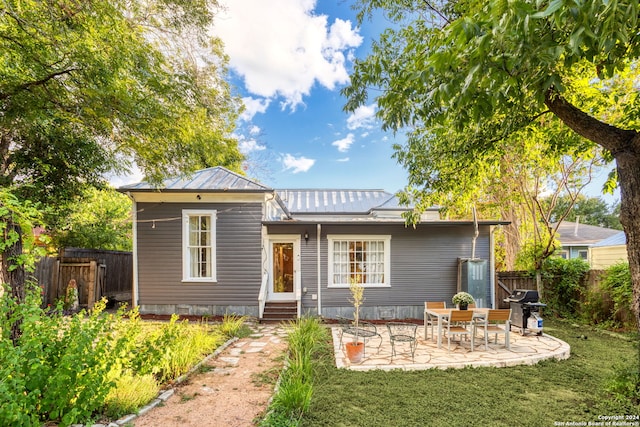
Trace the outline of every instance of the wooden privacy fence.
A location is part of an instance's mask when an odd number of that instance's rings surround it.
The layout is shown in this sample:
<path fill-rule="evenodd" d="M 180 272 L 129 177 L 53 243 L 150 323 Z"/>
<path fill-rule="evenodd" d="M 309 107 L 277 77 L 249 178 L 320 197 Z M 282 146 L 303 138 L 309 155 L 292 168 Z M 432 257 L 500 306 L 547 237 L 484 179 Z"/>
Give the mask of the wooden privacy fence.
<path fill-rule="evenodd" d="M 510 308 L 509 302 L 505 304 L 504 299 L 511 295 L 512 291 L 516 289 L 528 289 L 535 290 L 536 286 L 535 277 L 533 277 L 526 271 L 501 271 L 496 273 L 495 288 L 495 307 L 503 309 Z"/>
<path fill-rule="evenodd" d="M 508 297 L 514 289 L 524 289 L 537 290 L 536 286 L 535 277 L 532 277 L 530 273 L 526 271 L 501 271 L 496 273 L 495 288 L 496 286 L 495 294 L 496 302 L 495 306 L 498 308 L 509 308 L 509 304 L 504 302 L 504 299 Z M 584 280 L 583 284 L 586 289 L 598 291 L 601 283 L 604 270 L 589 270 Z"/>
<path fill-rule="evenodd" d="M 131 294 L 133 273 L 132 254 L 128 252 L 94 250 L 70 248 L 65 248 L 58 257 L 48 257 L 41 260 L 37 265 L 34 275 L 43 291 L 43 301 L 47 304 L 55 304 L 57 300 L 64 299 L 69 282 L 75 279 L 78 289 L 79 302 L 81 307 L 90 307 L 102 297 L 106 297 L 112 301 L 127 301 L 131 300 Z"/>

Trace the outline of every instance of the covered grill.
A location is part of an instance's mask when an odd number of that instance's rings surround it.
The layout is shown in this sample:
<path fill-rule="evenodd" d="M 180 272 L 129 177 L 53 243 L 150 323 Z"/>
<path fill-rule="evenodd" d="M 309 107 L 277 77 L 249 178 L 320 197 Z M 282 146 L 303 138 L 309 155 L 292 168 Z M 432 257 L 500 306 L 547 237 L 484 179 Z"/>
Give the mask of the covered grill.
<path fill-rule="evenodd" d="M 547 305 L 539 302 L 539 296 L 537 290 L 515 289 L 509 297 L 503 300 L 509 303 L 512 311 L 511 318 L 511 325 L 520 328 L 520 332 L 523 336 L 526 333 L 527 329 L 540 335 L 542 335 L 543 321 L 539 313 L 539 309 Z"/>

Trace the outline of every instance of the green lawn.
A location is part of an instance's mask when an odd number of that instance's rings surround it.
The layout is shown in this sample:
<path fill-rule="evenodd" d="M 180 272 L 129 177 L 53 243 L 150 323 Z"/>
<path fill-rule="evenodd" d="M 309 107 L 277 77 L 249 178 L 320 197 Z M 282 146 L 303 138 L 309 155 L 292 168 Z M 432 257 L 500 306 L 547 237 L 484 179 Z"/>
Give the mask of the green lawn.
<path fill-rule="evenodd" d="M 602 422 L 602 416 L 627 415 L 640 415 L 640 408 L 629 402 L 616 402 L 606 390 L 607 383 L 613 378 L 615 364 L 623 359 L 638 360 L 638 350 L 630 336 L 612 334 L 552 319 L 545 319 L 545 332 L 564 340 L 571 346 L 571 358 L 564 361 L 545 361 L 537 365 L 508 368 L 473 368 L 406 372 L 400 371 L 385 372 L 381 371 L 358 372 L 334 368 L 327 364 L 321 368 L 314 384 L 311 406 L 300 425 L 305 426 L 529 426 L 550 426 L 574 423 Z"/>

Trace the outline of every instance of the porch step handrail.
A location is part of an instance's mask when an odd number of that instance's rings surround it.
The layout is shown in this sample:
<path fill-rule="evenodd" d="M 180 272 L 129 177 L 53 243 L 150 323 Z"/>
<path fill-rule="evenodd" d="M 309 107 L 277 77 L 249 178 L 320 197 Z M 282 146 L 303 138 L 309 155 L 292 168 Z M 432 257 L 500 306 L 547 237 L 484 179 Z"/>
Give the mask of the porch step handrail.
<path fill-rule="evenodd" d="M 258 297 L 259 307 L 259 319 L 263 319 L 265 304 L 266 304 L 268 287 L 268 282 L 269 276 L 265 273 L 263 277 Z"/>
<path fill-rule="evenodd" d="M 296 278 L 295 279 L 295 283 L 297 283 L 295 295 L 297 306 L 297 318 L 301 318 L 302 301 L 301 280 L 301 278 L 300 271 L 295 271 Z"/>

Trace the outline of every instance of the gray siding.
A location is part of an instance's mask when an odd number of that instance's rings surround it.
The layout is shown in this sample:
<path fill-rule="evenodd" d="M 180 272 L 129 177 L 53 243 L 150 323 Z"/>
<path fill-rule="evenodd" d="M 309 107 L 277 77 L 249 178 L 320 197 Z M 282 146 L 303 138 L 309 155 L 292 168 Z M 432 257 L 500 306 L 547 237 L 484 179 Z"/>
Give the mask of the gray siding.
<path fill-rule="evenodd" d="M 257 311 L 257 301 L 261 280 L 261 227 L 262 207 L 261 203 L 195 203 L 191 204 L 177 203 L 138 203 L 138 256 L 139 302 L 148 311 L 154 311 L 154 305 L 169 305 L 177 307 L 181 305 L 216 306 L 255 306 Z M 216 236 L 216 249 L 217 283 L 182 283 L 182 237 L 181 218 L 183 209 L 217 209 Z M 155 220 L 155 229 L 150 222 L 141 222 Z"/>
<path fill-rule="evenodd" d="M 321 291 L 322 313 L 325 317 L 333 317 L 337 315 L 350 315 L 352 307 L 349 301 L 350 295 L 348 289 L 332 289 L 327 287 L 328 267 L 327 263 L 328 247 L 327 234 L 370 234 L 391 235 L 391 257 L 390 288 L 369 288 L 365 290 L 365 300 L 363 310 L 363 318 L 395 317 L 399 318 L 412 317 L 421 318 L 425 300 L 445 301 L 451 306 L 451 297 L 457 292 L 458 268 L 458 258 L 471 258 L 473 231 L 473 225 L 418 225 L 415 229 L 401 224 L 395 225 L 323 225 L 321 240 Z M 304 234 L 305 230 L 309 232 L 309 242 L 302 241 L 302 288 L 307 287 L 307 293 L 303 295 L 303 306 L 312 314 L 317 307 L 317 301 L 312 299 L 312 295 L 318 292 L 317 287 L 316 230 L 315 226 L 285 225 L 268 226 L 269 233 L 296 234 Z M 480 227 L 480 233 L 476 243 L 476 258 L 490 260 L 489 226 Z M 487 277 L 490 273 L 490 266 L 487 262 Z"/>

